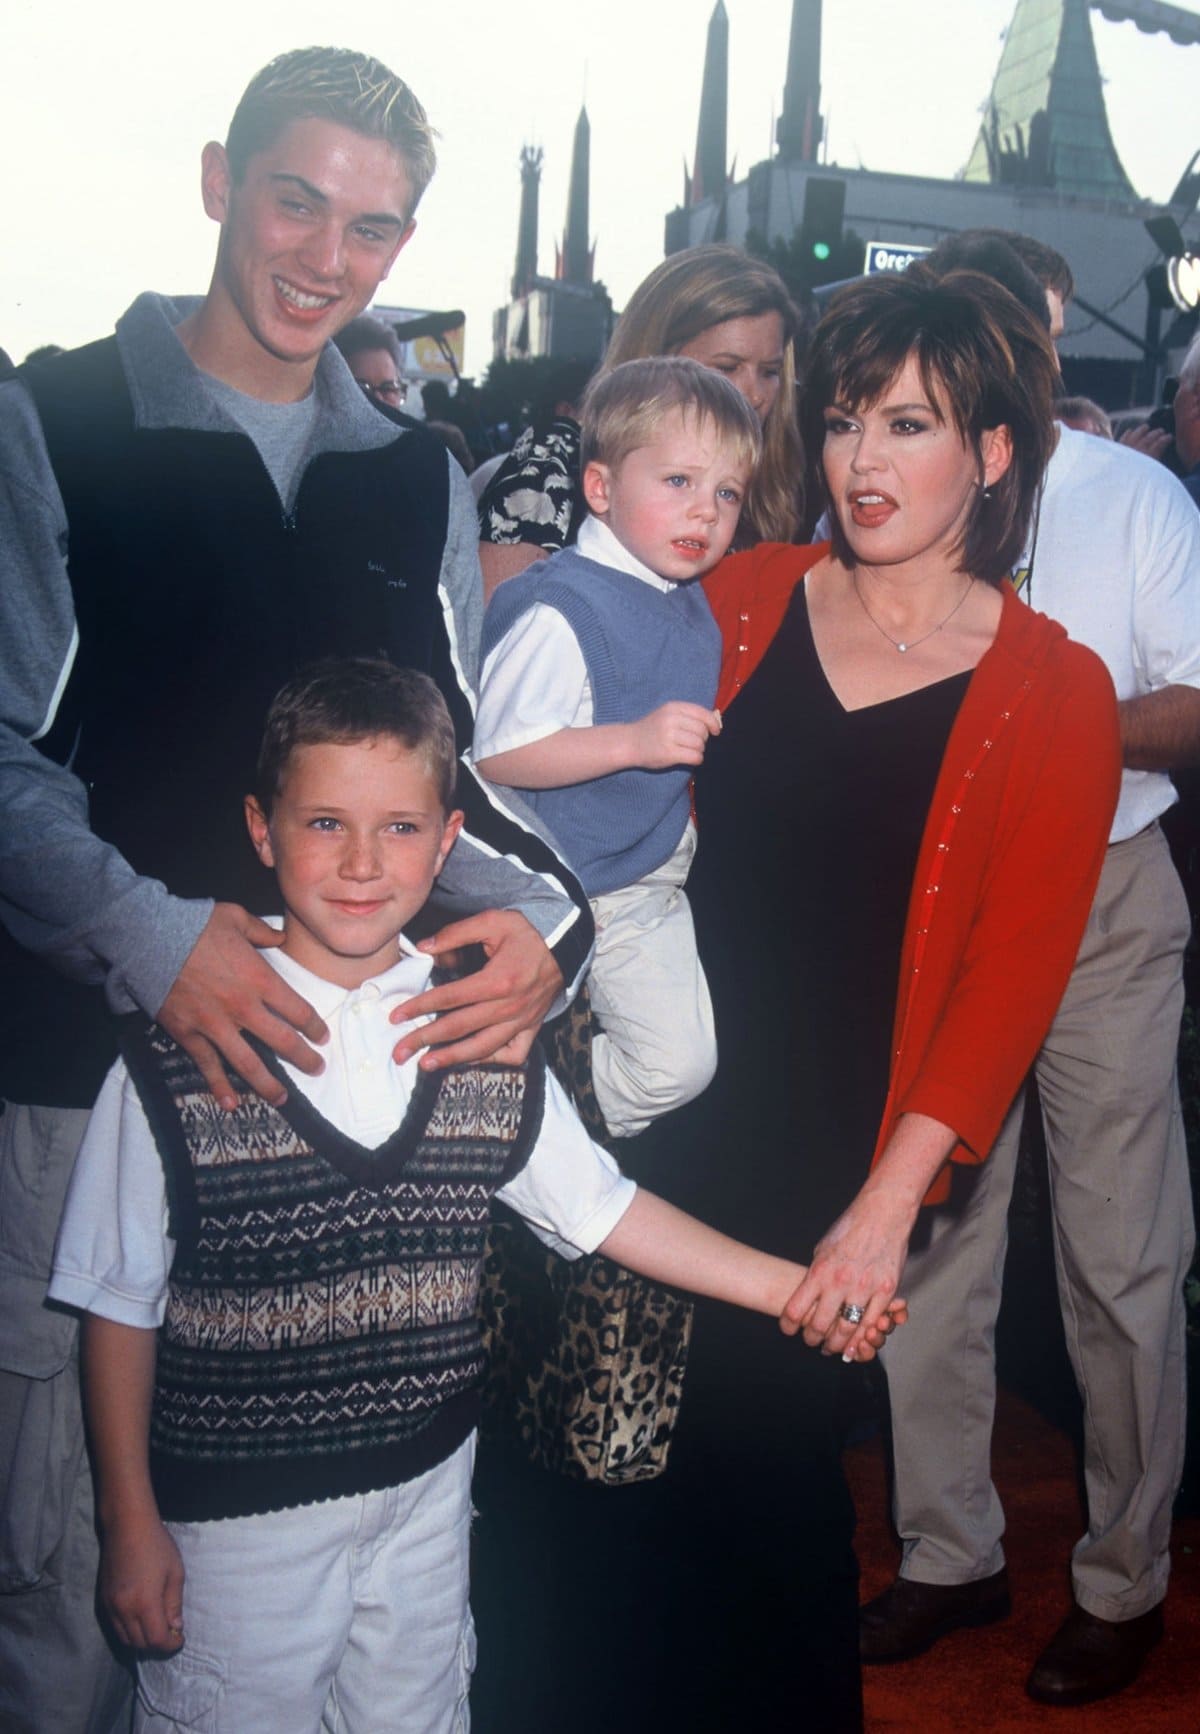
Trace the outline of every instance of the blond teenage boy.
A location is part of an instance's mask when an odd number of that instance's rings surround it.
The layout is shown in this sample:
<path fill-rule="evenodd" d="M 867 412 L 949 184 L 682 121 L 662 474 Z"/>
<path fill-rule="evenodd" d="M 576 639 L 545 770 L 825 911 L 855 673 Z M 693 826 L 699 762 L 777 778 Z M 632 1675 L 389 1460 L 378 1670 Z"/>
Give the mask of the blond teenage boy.
<path fill-rule="evenodd" d="M 270 696 L 303 664 L 326 653 L 381 655 L 434 676 L 447 699 L 463 749 L 470 743 L 482 610 L 475 506 L 461 471 L 434 440 L 381 414 L 365 397 L 330 340 L 371 301 L 412 240 L 421 197 L 435 169 L 434 134 L 421 103 L 402 79 L 368 53 L 318 46 L 285 52 L 249 81 L 224 138 L 203 147 L 199 190 L 217 241 L 211 281 L 202 299 L 140 294 L 109 337 L 0 382 L 0 980 L 0 1482 L 7 1490 L 0 1538 L 0 1725 L 7 1734 L 109 1734 L 126 1720 L 131 1683 L 95 1623 L 92 1493 L 79 1413 L 76 1323 L 43 1303 L 61 1205 L 88 1113 L 117 1050 L 109 1013 L 141 1007 L 169 1030 L 200 1066 L 215 1096 L 236 1107 L 230 1074 L 275 1101 L 282 1089 L 244 1036 L 248 1031 L 302 1071 L 319 1073 L 327 1031 L 316 1010 L 267 963 L 272 887 L 246 847 L 239 814 Z M 583 975 L 593 931 L 585 896 L 542 839 L 494 791 L 462 777 L 463 834 L 438 888 L 442 929 L 428 944 L 484 943 L 490 966 L 432 991 L 442 1045 L 428 1067 L 485 1057 L 522 1060 L 553 1003 Z"/>
<path fill-rule="evenodd" d="M 457 838 L 454 729 L 436 686 L 424 675 L 364 659 L 323 663 L 284 687 L 272 708 L 246 819 L 257 855 L 275 874 L 283 907 L 282 946 L 266 954 L 284 979 L 318 1005 L 332 1032 L 326 1072 L 314 1078 L 260 1050 L 290 1094 L 280 1108 L 249 1096 L 233 1117 L 217 1112 L 196 1064 L 166 1032 L 136 1014 L 86 1133 L 64 1215 L 50 1293 L 85 1312 L 84 1367 L 102 1541 L 100 1596 L 120 1639 L 140 1653 L 138 1727 L 189 1728 L 202 1710 L 212 1734 L 304 1734 L 324 1726 L 431 1734 L 465 1727 L 473 1641 L 468 1602 L 469 1493 L 480 1349 L 476 1294 L 491 1196 L 499 1195 L 566 1257 L 597 1249 L 655 1278 L 778 1315 L 803 1274 L 800 1266 L 743 1248 L 635 1187 L 589 1139 L 537 1054 L 526 1069 L 481 1064 L 434 1073 L 392 1064 L 392 1010 L 425 990 L 434 963 L 404 939 Z"/>
<path fill-rule="evenodd" d="M 683 886 L 696 848 L 689 793 L 691 776 L 722 721 L 714 705 L 721 653 L 719 630 L 697 579 L 717 565 L 733 539 L 745 489 L 762 448 L 758 420 L 738 392 L 718 374 L 683 357 L 626 362 L 592 384 L 582 410 L 582 485 L 590 511 L 575 545 L 500 586 L 488 606 L 474 756 L 482 775 L 521 791 L 544 820 L 590 897 L 598 935 L 589 991 L 602 1030 L 593 1046 L 595 1096 L 614 1135 L 631 1136 L 656 1116 L 701 1093 L 717 1061 L 712 1011 Z"/>

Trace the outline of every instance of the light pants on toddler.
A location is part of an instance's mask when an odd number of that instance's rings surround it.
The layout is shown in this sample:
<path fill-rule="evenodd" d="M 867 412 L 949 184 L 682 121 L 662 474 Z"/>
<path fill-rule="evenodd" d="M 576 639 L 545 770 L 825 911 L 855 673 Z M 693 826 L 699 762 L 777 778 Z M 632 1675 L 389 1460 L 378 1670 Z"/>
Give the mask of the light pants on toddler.
<path fill-rule="evenodd" d="M 468 1695 L 474 1662 L 474 1635 L 469 1606 L 470 1487 L 475 1443 L 473 1434 L 447 1461 L 402 1486 L 247 1518 L 168 1524 L 184 1562 L 184 1648 L 170 1659 L 140 1662 L 134 1734 L 464 1734 L 469 1727 Z"/>
<path fill-rule="evenodd" d="M 710 1083 L 716 1067 L 716 1041 L 711 998 L 699 959 L 690 908 L 683 890 L 696 848 L 696 828 L 690 820 L 678 848 L 660 868 L 633 884 L 590 899 L 596 928 L 595 956 L 588 982 L 592 1008 L 602 1029 L 592 1048 L 593 1083 L 598 1104 L 612 1134 L 631 1138 L 664 1113 L 695 1099 Z"/>

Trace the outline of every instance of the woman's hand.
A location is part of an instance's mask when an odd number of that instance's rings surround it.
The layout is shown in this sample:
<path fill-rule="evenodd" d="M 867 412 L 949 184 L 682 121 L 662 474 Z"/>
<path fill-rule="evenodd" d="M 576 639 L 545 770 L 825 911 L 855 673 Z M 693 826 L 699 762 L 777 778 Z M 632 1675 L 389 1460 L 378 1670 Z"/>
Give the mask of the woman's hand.
<path fill-rule="evenodd" d="M 869 1359 L 898 1320 L 889 1310 L 896 1300 L 913 1221 L 907 1209 L 899 1209 L 885 1192 L 872 1195 L 861 1193 L 818 1244 L 807 1275 L 785 1306 L 782 1328 L 801 1331 L 807 1345 L 849 1359 Z M 842 1307 L 859 1309 L 859 1319 L 846 1319 Z"/>
<path fill-rule="evenodd" d="M 873 1319 L 864 1315 L 862 1342 L 852 1351 L 847 1351 L 843 1358 L 864 1363 L 869 1362 L 881 1350 L 896 1327 L 908 1321 L 908 1302 L 897 1296 L 885 1311 Z M 785 1309 L 779 1317 L 780 1328 L 785 1335 L 794 1336 L 800 1331 L 800 1325 L 789 1317 Z"/>
<path fill-rule="evenodd" d="M 868 1359 L 880 1345 L 875 1338 L 886 1335 L 885 1319 L 902 1322 L 897 1295 L 911 1234 L 922 1201 L 934 1177 L 957 1143 L 957 1134 L 945 1124 L 920 1114 L 900 1115 L 881 1157 L 859 1194 L 818 1244 L 808 1272 L 787 1304 L 780 1326 L 802 1331 L 805 1343 L 848 1360 Z M 842 1308 L 854 1309 L 855 1317 L 845 1318 Z"/>

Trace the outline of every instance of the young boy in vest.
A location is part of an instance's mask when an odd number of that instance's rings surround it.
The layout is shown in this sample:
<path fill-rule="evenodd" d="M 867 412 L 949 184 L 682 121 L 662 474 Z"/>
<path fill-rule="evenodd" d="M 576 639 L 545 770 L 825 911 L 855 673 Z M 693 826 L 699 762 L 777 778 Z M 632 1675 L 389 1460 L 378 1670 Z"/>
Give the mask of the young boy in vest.
<path fill-rule="evenodd" d="M 194 1061 L 161 1029 L 135 1013 L 88 1128 L 65 1209 L 50 1294 L 85 1312 L 84 1371 L 102 1540 L 100 1598 L 121 1640 L 139 1653 L 139 1727 L 203 1727 L 217 1734 L 302 1734 L 329 1726 L 427 1734 L 465 1727 L 473 1641 L 468 1602 L 469 1491 L 481 1355 L 476 1295 L 491 1197 L 498 1194 L 566 1257 L 597 1250 L 658 1279 L 778 1315 L 804 1271 L 722 1237 L 633 1185 L 588 1137 L 538 1055 L 524 1069 L 482 1064 L 435 1072 L 393 1064 L 391 1010 L 424 990 L 434 963 L 404 938 L 454 843 L 463 815 L 451 809 L 457 756 L 446 703 L 426 675 L 363 659 L 318 664 L 280 691 L 269 717 L 246 823 L 261 861 L 275 872 L 284 909 L 282 946 L 265 954 L 286 980 L 316 1003 L 332 1032 L 325 1073 L 310 1077 L 258 1048 L 289 1094 L 281 1109 L 247 1092 L 233 1115 L 218 1110 Z"/>
<path fill-rule="evenodd" d="M 498 587 L 488 607 L 474 754 L 476 766 L 488 779 L 520 790 L 546 823 L 592 900 L 597 946 L 588 986 L 600 1029 L 591 1053 L 596 1098 L 613 1135 L 631 1137 L 658 1115 L 697 1096 L 710 1081 L 717 1058 L 712 1009 L 683 888 L 697 842 L 690 809 L 690 779 L 721 719 L 715 703 L 721 652 L 720 634 L 698 580 L 724 556 L 735 534 L 743 495 L 762 448 L 758 419 L 739 393 L 718 374 L 680 356 L 627 362 L 593 382 L 582 409 L 582 486 L 590 511 L 575 544 Z"/>

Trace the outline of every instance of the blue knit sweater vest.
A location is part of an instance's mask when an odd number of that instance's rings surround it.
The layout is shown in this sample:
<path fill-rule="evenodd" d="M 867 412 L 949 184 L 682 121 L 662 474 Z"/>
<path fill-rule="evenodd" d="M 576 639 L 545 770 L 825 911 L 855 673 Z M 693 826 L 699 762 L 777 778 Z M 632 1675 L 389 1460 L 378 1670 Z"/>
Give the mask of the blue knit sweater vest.
<path fill-rule="evenodd" d="M 700 584 L 693 581 L 665 593 L 634 576 L 566 549 L 501 585 L 490 602 L 484 622 L 483 651 L 485 657 L 522 614 L 539 602 L 557 609 L 574 632 L 586 664 L 592 692 L 595 725 L 636 721 L 670 699 L 712 706 L 716 695 L 721 655 L 720 633 Z M 678 845 L 689 816 L 690 767 L 656 770 L 631 769 L 570 787 L 521 792 L 550 830 L 590 897 L 634 883 L 662 865 Z"/>
<path fill-rule="evenodd" d="M 150 1468 L 159 1508 L 166 1519 L 198 1521 L 266 1512 L 401 1484 L 447 1459 L 475 1425 L 483 1366 L 478 1293 L 492 1194 L 524 1166 L 541 1126 L 544 1071 L 537 1046 L 526 1069 L 484 1065 L 421 1075 L 403 1122 L 385 1143 L 368 1151 L 333 1126 L 294 1088 L 281 1110 L 269 1106 L 244 1087 L 237 1111 L 221 1114 L 192 1060 L 160 1029 L 137 1016 L 124 1019 L 123 1049 L 164 1161 L 171 1233 L 177 1244 L 158 1349 L 150 1434 Z M 281 1078 L 276 1060 L 260 1047 L 265 1063 Z"/>

